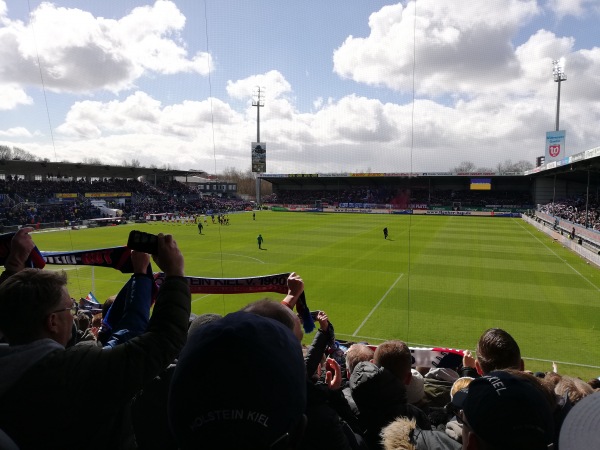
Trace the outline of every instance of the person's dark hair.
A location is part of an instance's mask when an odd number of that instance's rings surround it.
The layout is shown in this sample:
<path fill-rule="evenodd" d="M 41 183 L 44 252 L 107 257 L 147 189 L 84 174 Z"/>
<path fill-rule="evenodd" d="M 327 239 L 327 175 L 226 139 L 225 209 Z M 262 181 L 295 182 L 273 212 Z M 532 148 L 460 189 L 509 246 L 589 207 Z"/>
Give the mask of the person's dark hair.
<path fill-rule="evenodd" d="M 242 311 L 273 319 L 281 323 L 293 331 L 295 323 L 290 309 L 278 302 L 267 298 L 265 298 L 249 304 L 240 310 Z"/>
<path fill-rule="evenodd" d="M 398 378 L 404 382 L 405 379 L 411 372 L 412 359 L 409 347 L 405 342 L 398 340 L 389 340 L 379 345 L 375 351 L 374 356 L 374 362 L 378 367 L 383 367 L 390 371 Z"/>
<path fill-rule="evenodd" d="M 91 317 L 88 312 L 83 311 L 79 311 L 75 319 L 76 319 L 77 326 L 78 330 L 82 332 L 86 331 L 89 327 L 91 322 Z"/>
<path fill-rule="evenodd" d="M 589 379 L 588 384 L 594 389 L 600 389 L 600 380 L 599 378 L 595 378 L 590 380 Z"/>
<path fill-rule="evenodd" d="M 102 306 L 102 318 L 105 318 L 108 312 L 108 311 L 114 302 L 116 298 L 116 295 L 112 295 L 106 299 Z"/>
<path fill-rule="evenodd" d="M 486 330 L 478 341 L 477 350 L 477 360 L 484 374 L 497 370 L 508 369 L 508 368 L 521 370 L 521 353 L 518 345 L 511 335 L 502 329 L 496 328 Z"/>
<path fill-rule="evenodd" d="M 0 329 L 4 334 L 8 342 L 13 345 L 28 342 L 39 337 L 45 320 L 50 311 L 59 307 L 61 303 L 64 287 L 67 283 L 67 277 L 64 271 L 59 272 L 36 269 L 25 269 L 8 278 L 0 287 Z"/>

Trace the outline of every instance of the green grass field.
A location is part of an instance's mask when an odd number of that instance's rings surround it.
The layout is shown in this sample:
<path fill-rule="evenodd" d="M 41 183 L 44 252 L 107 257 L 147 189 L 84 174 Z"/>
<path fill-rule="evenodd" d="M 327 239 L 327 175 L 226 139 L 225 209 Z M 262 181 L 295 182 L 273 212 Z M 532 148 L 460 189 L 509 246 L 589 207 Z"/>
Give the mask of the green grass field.
<path fill-rule="evenodd" d="M 599 331 L 600 270 L 519 219 L 463 217 L 431 217 L 400 215 L 366 215 L 266 212 L 260 211 L 254 222 L 250 213 L 230 215 L 230 226 L 208 225 L 200 236 L 195 226 L 167 224 L 140 224 L 82 230 L 35 233 L 34 239 L 40 250 L 77 250 L 125 245 L 130 229 L 173 234 L 186 258 L 186 275 L 208 277 L 245 277 L 295 271 L 303 277 L 308 304 L 312 310 L 321 309 L 327 312 L 340 339 L 378 343 L 386 339 L 401 339 L 414 346 L 439 346 L 474 350 L 479 336 L 488 327 L 504 328 L 516 338 L 529 370 L 551 370 L 551 361 L 557 361 L 560 373 L 579 376 L 585 380 L 600 375 Z M 71 295 L 77 299 L 92 290 L 100 301 L 117 292 L 129 276 L 112 269 L 82 267 L 69 269 Z M 213 312 L 225 314 L 266 295 L 194 295 L 192 309 L 196 313 Z M 264 238 L 263 251 L 257 248 L 256 237 L 260 232 Z M 386 225 L 391 233 L 385 241 L 382 230 Z M 271 298 L 279 299 L 283 295 L 270 293 Z M 47 269 L 59 269 L 48 264 Z"/>

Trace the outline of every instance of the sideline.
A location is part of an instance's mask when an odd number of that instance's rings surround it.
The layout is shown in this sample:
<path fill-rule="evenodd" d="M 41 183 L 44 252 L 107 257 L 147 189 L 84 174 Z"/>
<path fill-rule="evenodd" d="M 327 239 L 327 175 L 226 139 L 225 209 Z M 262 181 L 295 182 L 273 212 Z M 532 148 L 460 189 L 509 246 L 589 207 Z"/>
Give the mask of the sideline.
<path fill-rule="evenodd" d="M 365 318 L 363 321 L 355 331 L 353 335 L 357 335 L 360 330 L 369 319 L 371 316 L 380 305 L 390 292 L 400 280 L 404 275 L 404 273 L 401 273 L 395 281 L 381 298 L 378 302 Z"/>
<path fill-rule="evenodd" d="M 551 248 L 537 236 L 524 226 L 522 222 L 519 222 L 519 225 L 527 232 L 539 242 L 549 251 L 574 272 L 599 292 L 600 292 L 600 287 L 599 287 L 578 271 L 575 268 L 562 258 Z"/>

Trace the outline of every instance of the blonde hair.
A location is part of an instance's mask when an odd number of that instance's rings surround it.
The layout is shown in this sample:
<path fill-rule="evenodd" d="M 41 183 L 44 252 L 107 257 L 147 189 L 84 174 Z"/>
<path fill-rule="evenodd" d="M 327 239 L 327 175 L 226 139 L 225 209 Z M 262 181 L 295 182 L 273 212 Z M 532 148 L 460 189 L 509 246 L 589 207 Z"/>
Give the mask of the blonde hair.
<path fill-rule="evenodd" d="M 466 388 L 473 381 L 473 377 L 463 377 L 459 378 L 453 383 L 450 394 L 451 398 L 453 398 L 456 392 Z"/>

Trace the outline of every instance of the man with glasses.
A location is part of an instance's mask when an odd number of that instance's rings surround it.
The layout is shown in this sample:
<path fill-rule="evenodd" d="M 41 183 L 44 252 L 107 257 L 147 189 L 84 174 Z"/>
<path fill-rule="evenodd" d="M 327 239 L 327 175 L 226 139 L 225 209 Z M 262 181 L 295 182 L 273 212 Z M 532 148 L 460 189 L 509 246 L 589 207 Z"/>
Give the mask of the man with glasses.
<path fill-rule="evenodd" d="M 84 441 L 86 449 L 102 448 L 107 449 L 133 448 L 134 444 L 128 418 L 127 407 L 134 395 L 173 361 L 185 343 L 190 312 L 191 298 L 188 284 L 184 277 L 184 259 L 172 235 L 158 235 L 158 253 L 153 259 L 167 276 L 160 289 L 146 332 L 122 344 L 108 350 L 92 346 L 76 346 L 64 348 L 71 337 L 75 307 L 67 289 L 67 278 L 65 273 L 11 266 L 13 274 L 0 285 L 0 329 L 9 343 L 0 345 L 0 426 L 18 445 L 21 450 L 37 448 L 80 449 Z M 75 409 L 84 399 L 89 399 L 90 393 L 100 400 L 93 403 L 93 429 L 86 424 L 74 426 L 76 420 Z M 13 239 L 10 253 L 25 255 L 34 247 L 28 232 L 18 232 Z"/>

